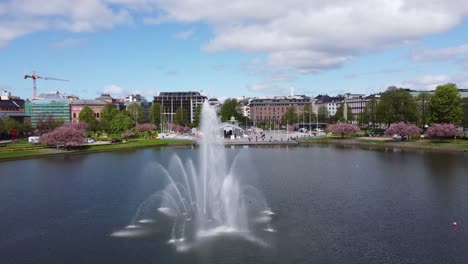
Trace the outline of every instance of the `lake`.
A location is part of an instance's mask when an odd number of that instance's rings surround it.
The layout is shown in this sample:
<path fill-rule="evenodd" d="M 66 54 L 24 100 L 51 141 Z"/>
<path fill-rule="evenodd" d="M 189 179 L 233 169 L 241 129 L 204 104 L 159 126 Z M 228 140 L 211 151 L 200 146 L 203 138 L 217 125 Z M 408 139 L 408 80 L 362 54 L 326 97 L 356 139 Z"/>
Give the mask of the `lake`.
<path fill-rule="evenodd" d="M 155 168 L 154 162 L 166 165 L 175 154 L 183 160 L 192 159 L 197 163 L 200 151 L 196 148 L 164 148 L 53 157 L 4 162 L 0 162 L 0 263 L 251 263 L 465 263 L 468 259 L 468 154 L 331 146 L 271 147 L 225 148 L 230 162 L 238 155 L 238 164 L 243 177 L 263 193 L 270 207 L 276 214 L 272 224 L 276 232 L 269 235 L 266 247 L 231 237 L 220 237 L 194 250 L 179 253 L 165 240 L 157 235 L 141 239 L 116 238 L 109 235 L 128 224 L 141 203 L 154 192 L 164 187 L 165 180 Z"/>

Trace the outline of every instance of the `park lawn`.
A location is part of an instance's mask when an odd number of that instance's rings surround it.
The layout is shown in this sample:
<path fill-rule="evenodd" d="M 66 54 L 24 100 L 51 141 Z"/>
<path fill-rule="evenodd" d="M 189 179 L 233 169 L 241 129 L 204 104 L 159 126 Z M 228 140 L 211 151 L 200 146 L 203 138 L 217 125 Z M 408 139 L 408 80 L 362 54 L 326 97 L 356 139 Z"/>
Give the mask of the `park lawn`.
<path fill-rule="evenodd" d="M 49 151 L 46 149 L 40 149 L 36 150 L 24 150 L 6 151 L 0 150 L 0 160 L 3 159 L 8 159 L 25 157 L 36 156 L 48 155 L 53 154 L 58 152 Z"/>
<path fill-rule="evenodd" d="M 121 150 L 136 148 L 154 147 L 163 146 L 182 146 L 193 145 L 194 142 L 189 140 L 159 140 L 138 140 L 126 142 L 98 145 L 83 146 L 82 148 L 74 149 L 67 151 L 62 148 L 58 150 L 52 147 L 45 147 L 41 145 L 35 145 L 16 143 L 12 143 L 7 146 L 0 148 L 0 159 L 9 159 L 39 156 L 50 155 L 73 154 L 92 152 L 109 151 L 118 150 L 123 149 Z"/>
<path fill-rule="evenodd" d="M 152 147 L 163 146 L 187 145 L 193 145 L 194 142 L 189 140 L 171 140 L 159 139 L 155 140 L 153 139 L 151 140 L 138 140 L 119 143 L 115 143 L 99 145 L 93 145 L 85 146 L 82 150 L 78 150 L 83 152 L 90 151 L 99 151 L 123 149 L 132 148 Z"/>
<path fill-rule="evenodd" d="M 441 140 L 436 139 L 428 140 L 417 140 L 403 141 L 393 140 L 390 138 L 383 140 L 361 139 L 353 137 L 346 137 L 343 139 L 340 137 L 331 136 L 333 137 L 326 136 L 328 137 L 321 137 L 306 139 L 302 139 L 298 142 L 305 143 L 323 143 L 357 145 L 369 145 L 387 147 L 396 147 L 421 148 L 436 149 L 447 150 L 451 149 L 456 150 L 460 149 L 464 150 L 468 150 L 468 140 L 457 139 Z"/>
<path fill-rule="evenodd" d="M 419 140 L 414 142 L 415 145 L 422 146 L 430 147 L 439 148 L 437 147 L 445 148 L 466 149 L 468 149 L 468 140 L 457 139 L 445 140 L 440 141 L 442 140 L 432 139 L 434 140 Z"/>

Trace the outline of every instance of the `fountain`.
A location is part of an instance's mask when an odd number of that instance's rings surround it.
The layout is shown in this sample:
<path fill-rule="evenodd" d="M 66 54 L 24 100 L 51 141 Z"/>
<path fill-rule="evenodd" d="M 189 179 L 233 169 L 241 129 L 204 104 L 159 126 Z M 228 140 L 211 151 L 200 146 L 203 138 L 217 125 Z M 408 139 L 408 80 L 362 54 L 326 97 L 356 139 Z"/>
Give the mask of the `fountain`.
<path fill-rule="evenodd" d="M 257 189 L 250 185 L 242 184 L 236 168 L 239 158 L 239 154 L 230 165 L 227 164 L 226 151 L 219 130 L 219 123 L 215 110 L 205 102 L 202 109 L 200 151 L 200 159 L 197 167 L 191 159 L 184 163 L 177 155 L 173 156 L 167 168 L 158 164 L 158 171 L 162 172 L 168 183 L 166 187 L 147 198 L 139 207 L 130 224 L 122 230 L 112 233 L 113 237 L 149 237 L 159 234 L 168 234 L 167 242 L 174 245 L 177 250 L 187 250 L 195 247 L 200 243 L 214 237 L 225 236 L 238 237 L 263 246 L 268 245 L 262 237 L 262 233 L 275 231 L 271 225 L 271 221 L 274 214 L 268 206 L 264 197 Z"/>

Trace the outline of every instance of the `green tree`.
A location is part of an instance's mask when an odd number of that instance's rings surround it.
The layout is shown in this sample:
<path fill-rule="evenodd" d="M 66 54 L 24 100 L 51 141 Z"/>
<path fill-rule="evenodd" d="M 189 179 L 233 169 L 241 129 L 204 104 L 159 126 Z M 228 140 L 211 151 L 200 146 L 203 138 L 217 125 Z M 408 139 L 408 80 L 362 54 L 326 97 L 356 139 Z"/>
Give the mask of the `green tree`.
<path fill-rule="evenodd" d="M 16 129 L 18 133 L 19 131 L 21 126 L 19 122 L 14 119 L 10 117 L 7 117 L 3 119 L 3 124 L 4 132 L 8 134 L 10 134 L 13 129 Z"/>
<path fill-rule="evenodd" d="M 132 128 L 134 124 L 132 118 L 129 113 L 130 112 L 124 111 L 122 111 L 117 113 L 111 121 L 109 126 L 111 126 L 109 128 L 112 133 L 120 133 L 124 131 L 128 130 Z"/>
<path fill-rule="evenodd" d="M 57 119 L 52 115 L 45 115 L 41 114 L 37 117 L 36 128 L 36 129 L 39 135 L 49 132 L 53 130 L 58 127 L 62 126 L 65 122 L 61 119 Z"/>
<path fill-rule="evenodd" d="M 374 129 L 377 123 L 377 109 L 378 101 L 374 98 L 367 102 L 366 107 L 365 107 L 363 112 L 361 112 L 359 116 L 359 120 L 362 127 L 364 125 L 369 126 Z"/>
<path fill-rule="evenodd" d="M 188 118 L 188 114 L 186 110 L 181 107 L 179 107 L 176 111 L 173 122 L 176 124 L 184 126 L 187 126 L 189 123 Z"/>
<path fill-rule="evenodd" d="M 79 113 L 78 118 L 79 122 L 85 123 L 88 124 L 88 129 L 91 130 L 95 130 L 97 124 L 97 120 L 96 120 L 94 111 L 88 106 L 84 106 L 80 112 Z"/>
<path fill-rule="evenodd" d="M 161 104 L 157 103 L 153 103 L 150 108 L 149 113 L 149 122 L 158 126 L 162 125 L 161 124 L 161 120 L 162 108 Z"/>
<path fill-rule="evenodd" d="M 462 123 L 463 127 L 466 128 L 468 127 L 468 98 L 463 98 L 462 101 L 463 116 Z"/>
<path fill-rule="evenodd" d="M 443 85 L 437 86 L 436 90 L 431 99 L 429 103 L 430 118 L 430 122 L 435 123 L 447 123 L 460 124 L 462 120 L 463 115 L 463 111 L 461 101 L 461 96 L 456 85 L 456 84 L 451 83 Z"/>
<path fill-rule="evenodd" d="M 354 119 L 354 117 L 352 113 L 351 108 L 348 103 L 347 108 L 347 118 L 345 121 L 344 116 L 344 103 L 343 103 L 341 104 L 340 104 L 335 114 L 335 119 L 342 122 L 347 121 L 353 121 Z"/>
<path fill-rule="evenodd" d="M 285 113 L 282 118 L 282 121 L 283 125 L 290 124 L 296 124 L 298 120 L 298 115 L 295 107 L 293 106 L 292 106 L 288 108 L 288 109 Z"/>
<path fill-rule="evenodd" d="M 101 115 L 100 120 L 103 121 L 107 121 L 109 124 L 118 112 L 116 105 L 109 103 L 101 110 Z"/>
<path fill-rule="evenodd" d="M 306 120 L 305 122 L 311 123 L 315 123 L 316 121 L 316 114 L 313 110 L 312 103 L 309 103 L 304 106 L 304 119 Z"/>
<path fill-rule="evenodd" d="M 428 122 L 429 114 L 430 116 L 429 109 L 429 103 L 431 98 L 431 94 L 428 92 L 422 92 L 416 97 L 417 107 L 418 107 L 419 121 L 421 127 L 424 127 Z"/>
<path fill-rule="evenodd" d="M 326 106 L 322 106 L 318 108 L 318 118 L 319 122 L 325 123 L 327 121 L 328 117 L 328 110 Z"/>
<path fill-rule="evenodd" d="M 201 104 L 198 104 L 195 109 L 194 112 L 194 119 L 193 126 L 195 127 L 199 127 L 200 125 L 200 121 L 202 106 Z"/>
<path fill-rule="evenodd" d="M 238 121 L 241 117 L 241 110 L 239 102 L 235 99 L 227 99 L 221 107 L 220 111 L 221 119 L 224 122 L 229 121 L 233 116 Z"/>
<path fill-rule="evenodd" d="M 139 103 L 135 102 L 130 104 L 129 104 L 126 109 L 126 110 L 130 115 L 135 125 L 140 122 L 143 122 L 145 118 L 143 113 L 143 109 L 141 105 Z"/>
<path fill-rule="evenodd" d="M 393 86 L 390 86 L 381 96 L 381 98 L 376 110 L 377 118 L 380 123 L 390 124 L 400 122 L 413 122 L 417 120 L 417 106 L 415 101 L 411 94 L 407 90 Z"/>

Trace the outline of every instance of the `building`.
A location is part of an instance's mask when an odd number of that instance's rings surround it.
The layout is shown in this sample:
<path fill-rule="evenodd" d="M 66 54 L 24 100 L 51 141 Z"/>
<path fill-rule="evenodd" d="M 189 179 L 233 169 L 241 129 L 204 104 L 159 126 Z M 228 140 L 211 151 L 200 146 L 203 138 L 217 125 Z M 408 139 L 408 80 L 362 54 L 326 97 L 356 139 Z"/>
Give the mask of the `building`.
<path fill-rule="evenodd" d="M 104 93 L 102 93 L 101 96 L 97 97 L 96 100 L 99 100 L 107 103 L 114 104 L 117 108 L 120 111 L 125 109 L 126 108 L 124 104 L 124 100 L 120 99 L 116 99 L 111 97 L 110 94 Z"/>
<path fill-rule="evenodd" d="M 250 98 L 240 97 L 242 98 L 237 98 L 237 101 L 239 102 L 241 109 L 243 117 L 244 116 L 250 119 L 250 103 L 251 99 Z"/>
<path fill-rule="evenodd" d="M 137 103 L 141 106 L 146 120 L 149 120 L 149 113 L 152 103 L 147 101 L 147 99 L 139 94 L 134 94 L 136 95 L 131 94 L 133 95 L 126 96 L 123 102 L 126 108 L 127 107 L 133 103 Z"/>
<path fill-rule="evenodd" d="M 254 125 L 258 123 L 271 121 L 279 123 L 282 121 L 284 115 L 290 107 L 295 107 L 297 112 L 303 112 L 305 105 L 311 103 L 311 98 L 303 95 L 298 95 L 294 96 L 286 96 L 264 97 L 254 98 L 250 100 L 249 111 L 250 109 L 250 118 Z"/>
<path fill-rule="evenodd" d="M 78 123 L 79 121 L 78 119 L 80 111 L 86 106 L 90 107 L 93 111 L 97 120 L 100 120 L 101 114 L 102 109 L 107 105 L 107 102 L 102 101 L 98 100 L 89 100 L 83 99 L 85 100 L 75 100 L 71 102 L 71 122 L 74 123 Z"/>
<path fill-rule="evenodd" d="M 0 99 L 0 118 L 10 117 L 22 123 L 26 116 L 25 109 L 25 101 L 15 96 L 11 96 L 11 93 L 7 91 L 3 91 L 1 96 Z"/>
<path fill-rule="evenodd" d="M 51 117 L 55 120 L 60 120 L 66 123 L 70 123 L 70 104 L 65 95 L 55 92 L 57 93 L 52 93 L 40 94 L 36 99 L 32 101 L 26 102 L 25 107 L 26 116 L 30 116 L 31 122 L 32 127 L 36 127 L 39 120 L 45 117 Z"/>
<path fill-rule="evenodd" d="M 328 112 L 328 116 L 334 116 L 336 113 L 340 104 L 344 101 L 344 97 L 340 95 L 333 97 L 326 95 L 319 95 L 315 97 L 316 101 L 315 103 L 317 111 L 316 113 L 318 113 L 318 109 L 322 107 L 326 108 Z"/>
<path fill-rule="evenodd" d="M 202 105 L 207 99 L 207 96 L 202 95 L 198 92 L 188 91 L 190 92 L 161 92 L 159 95 L 154 97 L 154 103 L 159 103 L 162 108 L 162 112 L 167 122 L 172 123 L 177 109 L 182 108 L 184 114 L 186 112 L 187 118 L 190 122 L 194 122 L 195 118 L 195 110 L 198 105 Z"/>

